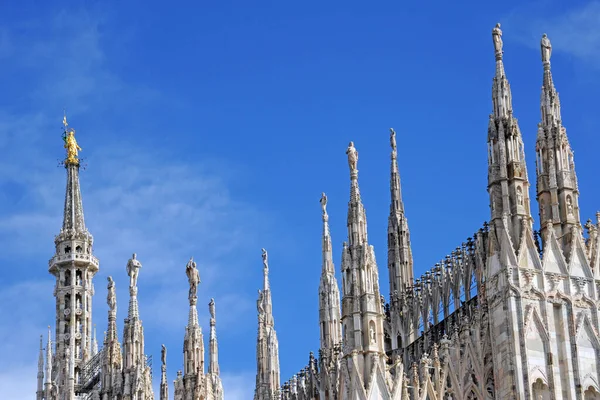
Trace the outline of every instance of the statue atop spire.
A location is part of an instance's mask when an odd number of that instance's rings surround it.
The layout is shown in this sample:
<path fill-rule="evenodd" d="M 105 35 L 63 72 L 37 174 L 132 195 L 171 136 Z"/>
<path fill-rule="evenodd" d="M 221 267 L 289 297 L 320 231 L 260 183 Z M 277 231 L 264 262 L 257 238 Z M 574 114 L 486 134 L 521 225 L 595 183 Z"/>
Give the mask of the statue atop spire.
<path fill-rule="evenodd" d="M 551 54 L 552 50 L 552 46 L 550 41 L 546 34 L 544 33 L 542 37 L 540 45 L 541 45 L 541 51 L 542 61 L 545 63 L 549 63 L 550 61 Z"/>
<path fill-rule="evenodd" d="M 212 320 L 216 319 L 215 307 L 215 303 L 214 298 L 211 298 L 209 304 L 209 312 Z"/>
<path fill-rule="evenodd" d="M 167 347 L 163 344 L 161 346 L 161 364 L 166 367 Z"/>
<path fill-rule="evenodd" d="M 324 218 L 327 216 L 327 212 L 326 208 L 327 204 L 327 199 L 328 201 L 326 194 L 323 192 L 319 201 L 321 205 L 322 210 L 322 214 Z"/>
<path fill-rule="evenodd" d="M 503 50 L 502 31 L 500 28 L 500 23 L 497 23 L 495 27 L 493 28 L 492 33 L 495 51 L 496 56 L 497 60 L 502 58 Z"/>
<path fill-rule="evenodd" d="M 73 128 L 69 128 L 67 123 L 66 112 L 63 118 L 63 141 L 65 142 L 64 147 L 66 149 L 67 155 L 66 159 L 64 161 L 65 165 L 79 165 L 78 152 L 82 150 L 80 146 L 78 145 L 74 135 L 75 135 L 75 131 Z"/>
<path fill-rule="evenodd" d="M 394 129 L 392 128 L 390 128 L 390 144 L 393 152 L 395 153 L 397 150 L 396 137 L 396 133 Z"/>
<path fill-rule="evenodd" d="M 112 277 L 108 275 L 107 281 L 108 279 L 108 283 L 107 290 L 108 288 L 107 302 L 110 311 L 115 311 L 117 306 L 116 299 L 115 284 Z"/>
<path fill-rule="evenodd" d="M 137 279 L 139 272 L 139 270 L 142 266 L 138 259 L 137 261 L 136 254 L 137 253 L 133 253 L 131 258 L 128 262 L 126 267 L 128 276 L 130 277 L 130 288 L 136 287 L 137 285 Z"/>
<path fill-rule="evenodd" d="M 348 161 L 351 174 L 354 174 L 358 172 L 357 170 L 358 154 L 353 142 L 350 142 L 348 147 L 346 153 L 348 157 Z"/>
<path fill-rule="evenodd" d="M 261 251 L 262 251 L 263 269 L 265 275 L 268 275 L 269 268 L 268 263 L 268 254 L 266 250 L 267 249 L 262 248 Z"/>
<path fill-rule="evenodd" d="M 189 297 L 188 295 L 190 301 L 193 299 L 197 298 L 197 288 L 200 281 L 200 277 L 199 272 L 197 268 L 197 264 L 193 260 L 193 256 L 188 262 L 186 266 L 186 273 L 190 287 L 189 292 Z"/>

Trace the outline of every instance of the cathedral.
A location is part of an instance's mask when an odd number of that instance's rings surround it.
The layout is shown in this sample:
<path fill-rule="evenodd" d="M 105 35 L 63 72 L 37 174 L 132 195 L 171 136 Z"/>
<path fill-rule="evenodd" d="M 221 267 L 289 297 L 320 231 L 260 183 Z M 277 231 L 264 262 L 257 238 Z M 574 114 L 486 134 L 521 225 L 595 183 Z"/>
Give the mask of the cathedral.
<path fill-rule="evenodd" d="M 600 400 L 600 344 L 598 310 L 600 303 L 600 211 L 595 220 L 581 224 L 578 187 L 573 154 L 562 119 L 559 97 L 553 81 L 550 61 L 552 48 L 548 37 L 543 35 L 540 43 L 542 66 L 541 119 L 538 125 L 535 151 L 539 229 L 534 228 L 523 140 L 512 106 L 512 95 L 504 67 L 502 33 L 499 23 L 492 31 L 496 67 L 492 85 L 492 104 L 487 137 L 490 219 L 422 276 L 415 279 L 408 221 L 402 198 L 397 159 L 396 134 L 391 128 L 390 209 L 388 223 L 388 246 L 389 300 L 382 295 L 374 249 L 368 242 L 366 211 L 361 199 L 358 177 L 358 152 L 352 141 L 346 150 L 351 184 L 347 218 L 348 238 L 343 245 L 339 286 L 334 266 L 326 194 L 321 194 L 322 230 L 322 271 L 318 288 L 320 347 L 317 354 L 310 352 L 307 365 L 282 385 L 279 364 L 279 346 L 275 327 L 267 251 L 262 248 L 263 280 L 257 303 L 256 385 L 253 400 L 426 400 L 549 399 Z M 94 291 L 92 281 L 100 266 L 92 251 L 93 238 L 85 226 L 79 180 L 78 144 L 64 119 L 67 181 L 63 225 L 55 239 L 56 252 L 49 262 L 49 272 L 55 277 L 56 325 L 45 346 L 40 342 L 37 400 L 154 400 L 150 362 L 144 352 L 144 334 L 137 298 L 137 283 L 142 265 L 134 253 L 125 268 L 129 277 L 129 306 L 120 341 L 117 327 L 115 281 L 107 277 L 108 326 L 101 349 L 92 328 L 91 307 Z M 219 372 L 214 299 L 209 302 L 210 321 L 208 367 L 205 363 L 204 340 L 197 313 L 199 274 L 192 258 L 185 267 L 189 285 L 189 317 L 184 338 L 184 369 L 172 384 L 174 400 L 221 400 L 225 398 Z M 162 346 L 160 400 L 169 399 L 169 385 L 166 378 L 166 348 Z"/>

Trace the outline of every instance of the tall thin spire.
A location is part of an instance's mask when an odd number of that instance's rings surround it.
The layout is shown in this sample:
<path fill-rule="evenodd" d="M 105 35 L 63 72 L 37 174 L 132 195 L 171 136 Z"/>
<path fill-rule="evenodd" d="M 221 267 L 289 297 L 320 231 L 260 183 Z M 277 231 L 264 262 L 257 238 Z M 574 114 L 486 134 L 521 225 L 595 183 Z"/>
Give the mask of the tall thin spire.
<path fill-rule="evenodd" d="M 44 362 L 43 339 L 43 335 L 40 335 L 39 355 L 38 360 L 37 386 L 36 399 L 39 400 L 43 400 L 44 394 Z"/>
<path fill-rule="evenodd" d="M 214 299 L 211 298 L 208 306 L 210 315 L 210 335 L 209 339 L 210 343 L 210 350 L 209 372 L 210 374 L 219 375 L 218 351 L 218 347 L 216 329 L 216 317 L 215 304 Z"/>
<path fill-rule="evenodd" d="M 338 284 L 335 276 L 335 272 L 332 254 L 332 246 L 328 220 L 327 207 L 327 196 L 323 192 L 320 201 L 322 212 L 323 231 L 322 242 L 322 272 L 319 287 L 319 313 L 321 337 L 321 351 L 323 355 L 327 350 L 331 350 L 337 345 L 341 343 L 341 326 L 340 303 L 340 294 Z"/>
<path fill-rule="evenodd" d="M 123 356 L 117 330 L 117 303 L 115 282 L 110 275 L 107 279 L 108 328 L 104 335 L 103 351 L 102 356 L 102 379 L 101 392 L 102 398 L 112 398 L 122 391 L 124 382 L 120 379 L 123 366 Z"/>
<path fill-rule="evenodd" d="M 45 372 L 44 393 L 45 399 L 49 400 L 52 399 L 51 395 L 53 388 L 55 388 L 58 382 L 54 381 L 52 376 L 53 368 L 53 364 L 52 360 L 53 358 L 51 332 L 51 326 L 48 326 L 48 337 L 46 347 L 46 363 Z"/>
<path fill-rule="evenodd" d="M 529 183 L 527 175 L 523 142 L 517 120 L 513 115 L 512 102 L 512 96 L 507 78 L 504 70 L 502 32 L 498 23 L 492 31 L 492 36 L 495 50 L 496 72 L 493 79 L 492 94 L 493 112 L 490 116 L 488 131 L 488 188 L 492 218 L 496 223 L 508 230 L 515 250 L 519 246 L 525 224 L 531 224 L 529 193 Z"/>
<path fill-rule="evenodd" d="M 92 345 L 92 357 L 96 355 L 98 352 L 98 343 L 97 338 L 96 325 L 94 324 L 93 334 Z"/>
<path fill-rule="evenodd" d="M 45 380 L 45 385 L 52 384 L 52 356 L 53 358 L 52 350 L 51 327 L 52 326 L 48 326 L 48 336 L 46 348 L 46 363 Z"/>
<path fill-rule="evenodd" d="M 167 372 L 166 362 L 167 352 L 167 348 L 163 343 L 161 346 L 161 372 L 160 395 L 160 400 L 168 400 L 168 389 Z"/>
<path fill-rule="evenodd" d="M 139 315 L 139 309 L 137 296 L 138 292 L 137 282 L 139 271 L 142 267 L 141 262 L 137 259 L 137 255 L 133 253 L 132 258 L 128 260 L 126 267 L 127 272 L 130 279 L 129 286 L 130 297 L 128 315 L 124 322 L 123 345 L 123 356 L 124 392 L 125 398 L 130 395 L 133 398 L 144 398 L 153 397 L 150 368 L 147 364 L 147 359 L 144 349 L 145 345 L 143 325 Z"/>
<path fill-rule="evenodd" d="M 383 323 L 384 319 L 383 308 L 379 286 L 378 270 L 373 247 L 368 243 L 367 234 L 367 222 L 366 213 L 360 197 L 358 186 L 358 171 L 357 167 L 358 153 L 351 142 L 346 152 L 350 171 L 351 186 L 347 220 L 348 228 L 349 244 L 343 248 L 342 263 L 343 294 L 342 301 L 342 316 L 344 357 L 350 370 L 355 370 L 359 376 L 355 378 L 362 382 L 366 388 L 372 384 L 371 380 L 375 376 L 374 371 L 385 371 L 385 357 Z M 357 371 L 355 365 L 360 366 Z"/>
<path fill-rule="evenodd" d="M 204 347 L 202 330 L 199 324 L 197 308 L 197 290 L 200 283 L 200 277 L 196 262 L 194 261 L 192 256 L 186 265 L 186 274 L 188 278 L 189 288 L 188 298 L 190 310 L 189 309 L 188 323 L 184 340 L 184 381 L 187 390 L 195 386 L 191 381 L 195 382 L 195 377 L 199 374 L 204 374 Z"/>
<path fill-rule="evenodd" d="M 79 176 L 79 165 L 78 151 L 81 150 L 75 138 L 75 131 L 67 125 L 66 116 L 63 120 L 63 139 L 66 157 L 63 163 L 67 173 L 67 179 L 62 227 L 54 240 L 55 246 L 55 255 L 50 261 L 49 271 L 56 279 L 54 294 L 56 298 L 55 360 L 53 373 L 56 377 L 57 391 L 67 398 L 73 398 L 79 389 L 82 368 L 92 356 L 92 322 L 93 276 L 98 272 L 99 262 L 92 252 L 93 238 L 85 226 Z"/>
<path fill-rule="evenodd" d="M 358 181 L 358 171 L 357 167 L 358 157 L 358 152 L 354 146 L 354 142 L 350 142 L 346 152 L 348 159 L 351 183 L 350 196 L 350 200 L 348 206 L 348 229 L 349 245 L 352 246 L 367 243 L 367 238 L 366 217 L 364 207 L 361 199 Z"/>
<path fill-rule="evenodd" d="M 257 370 L 254 400 L 274 400 L 280 398 L 280 373 L 277 336 L 274 327 L 274 321 L 272 311 L 272 303 L 268 277 L 269 270 L 267 250 L 262 249 L 263 269 L 263 290 L 259 290 L 259 296 L 257 301 L 258 317 L 257 356 Z"/>
<path fill-rule="evenodd" d="M 63 163 L 67 171 L 67 189 L 65 199 L 63 225 L 62 229 L 66 231 L 75 231 L 83 233 L 87 231 L 85 226 L 82 201 L 79 180 L 79 168 L 80 164 L 78 154 L 81 149 L 75 138 L 75 130 L 69 127 L 65 115 L 63 121 L 63 135 L 64 147 L 66 150 L 66 157 Z"/>
<path fill-rule="evenodd" d="M 538 133 L 536 142 L 537 192 L 542 240 L 546 240 L 548 227 L 552 226 L 557 237 L 561 240 L 565 254 L 569 256 L 572 239 L 573 227 L 581 231 L 579 207 L 579 192 L 575 170 L 573 153 L 567 135 L 566 128 L 562 125 L 560 98 L 553 82 L 550 59 L 552 48 L 549 38 L 544 33 L 540 44 L 543 69 L 543 83 L 541 93 L 541 121 L 538 127 Z"/>
<path fill-rule="evenodd" d="M 397 157 L 396 132 L 390 127 L 391 163 L 390 186 L 391 197 L 390 208 L 390 214 L 388 220 L 388 261 L 390 293 L 401 290 L 412 285 L 414 277 L 413 272 L 413 262 L 408 223 L 404 210 L 404 206 L 401 194 L 401 185 Z"/>

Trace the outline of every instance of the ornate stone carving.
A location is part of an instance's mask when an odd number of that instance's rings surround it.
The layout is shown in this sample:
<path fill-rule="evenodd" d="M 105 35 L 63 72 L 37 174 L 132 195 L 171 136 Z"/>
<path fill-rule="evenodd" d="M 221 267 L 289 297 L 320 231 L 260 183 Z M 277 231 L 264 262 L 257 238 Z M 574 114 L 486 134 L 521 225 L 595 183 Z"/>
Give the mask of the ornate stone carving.
<path fill-rule="evenodd" d="M 197 266 L 192 257 L 186 265 L 186 274 L 188 278 L 189 286 L 189 292 L 188 297 L 190 301 L 197 298 L 197 288 L 200 281 L 200 276 L 198 271 Z"/>
<path fill-rule="evenodd" d="M 544 33 L 542 37 L 540 45 L 541 45 L 541 53 L 542 61 L 546 63 L 550 61 L 551 54 L 552 50 L 552 47 L 549 39 L 545 33 Z"/>
<path fill-rule="evenodd" d="M 351 174 L 357 172 L 358 152 L 354 146 L 354 142 L 350 142 L 348 147 L 346 151 L 346 153 L 348 157 L 348 162 Z"/>
<path fill-rule="evenodd" d="M 501 31 L 500 27 L 500 23 L 497 23 L 492 32 L 493 40 L 494 44 L 495 52 L 498 55 L 502 55 L 503 51 L 502 31 Z"/>
<path fill-rule="evenodd" d="M 139 273 L 139 269 L 142 267 L 141 263 L 137 260 L 136 255 L 136 253 L 133 253 L 131 258 L 128 262 L 126 267 L 127 273 L 130 278 L 130 288 L 136 287 L 137 285 L 137 278 Z"/>

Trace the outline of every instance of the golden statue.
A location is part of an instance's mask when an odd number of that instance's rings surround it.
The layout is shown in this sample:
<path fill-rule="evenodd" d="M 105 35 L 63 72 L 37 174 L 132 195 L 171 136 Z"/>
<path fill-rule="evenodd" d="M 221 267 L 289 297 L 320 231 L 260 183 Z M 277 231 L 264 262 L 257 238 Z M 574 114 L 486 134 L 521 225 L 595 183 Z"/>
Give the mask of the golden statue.
<path fill-rule="evenodd" d="M 67 149 L 67 157 L 65 161 L 66 164 L 75 164 L 75 165 L 79 164 L 78 151 L 82 150 L 78 144 L 74 136 L 75 132 L 72 128 L 66 132 L 65 143 L 64 148 Z"/>

